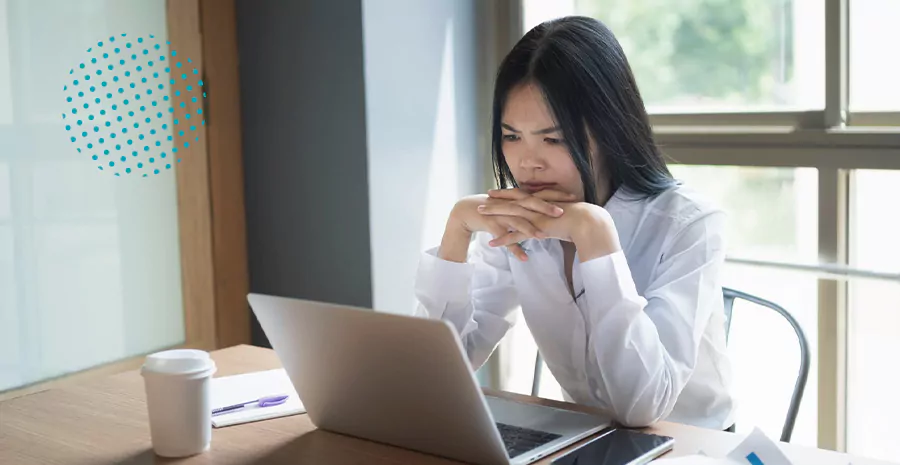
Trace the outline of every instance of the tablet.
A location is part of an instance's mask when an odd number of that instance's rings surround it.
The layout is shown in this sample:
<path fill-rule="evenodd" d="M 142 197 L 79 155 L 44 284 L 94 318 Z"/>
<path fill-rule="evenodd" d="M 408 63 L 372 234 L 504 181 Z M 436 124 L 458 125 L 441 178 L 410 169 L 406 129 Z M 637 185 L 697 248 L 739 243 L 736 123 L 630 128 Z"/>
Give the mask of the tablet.
<path fill-rule="evenodd" d="M 571 465 L 580 464 L 603 465 L 638 465 L 645 464 L 671 450 L 675 442 L 673 438 L 624 429 L 617 429 L 609 433 L 590 441 L 558 458 L 553 461 L 552 465 Z"/>

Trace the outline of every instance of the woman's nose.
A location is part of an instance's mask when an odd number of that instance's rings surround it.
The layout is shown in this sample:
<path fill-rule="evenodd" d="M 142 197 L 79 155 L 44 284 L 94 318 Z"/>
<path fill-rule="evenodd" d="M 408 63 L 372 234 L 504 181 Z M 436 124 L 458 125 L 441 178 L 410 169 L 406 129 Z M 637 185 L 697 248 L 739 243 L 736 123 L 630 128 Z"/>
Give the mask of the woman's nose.
<path fill-rule="evenodd" d="M 545 168 L 545 164 L 543 159 L 539 154 L 532 150 L 526 150 L 522 157 L 520 159 L 520 167 L 524 169 L 537 170 L 541 170 Z"/>

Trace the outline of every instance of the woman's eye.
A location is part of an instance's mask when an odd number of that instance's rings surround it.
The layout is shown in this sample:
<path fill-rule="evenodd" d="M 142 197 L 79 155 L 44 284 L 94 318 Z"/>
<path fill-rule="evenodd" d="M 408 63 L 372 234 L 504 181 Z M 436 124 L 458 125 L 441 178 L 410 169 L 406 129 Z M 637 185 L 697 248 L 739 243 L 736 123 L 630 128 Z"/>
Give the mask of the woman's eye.
<path fill-rule="evenodd" d="M 557 138 L 545 138 L 544 141 L 549 144 L 554 145 L 562 143 L 562 140 Z"/>
<path fill-rule="evenodd" d="M 505 134 L 507 135 L 503 135 L 503 140 L 509 142 L 513 142 L 518 140 L 519 138 L 517 135 L 513 134 Z"/>

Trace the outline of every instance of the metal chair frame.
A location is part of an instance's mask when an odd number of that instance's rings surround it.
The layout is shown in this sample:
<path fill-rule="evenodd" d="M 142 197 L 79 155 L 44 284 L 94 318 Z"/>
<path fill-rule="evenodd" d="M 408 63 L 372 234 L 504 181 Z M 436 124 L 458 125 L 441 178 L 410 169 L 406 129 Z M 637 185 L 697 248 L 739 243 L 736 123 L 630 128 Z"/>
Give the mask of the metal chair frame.
<path fill-rule="evenodd" d="M 800 365 L 781 435 L 780 440 L 786 443 L 790 441 L 808 378 L 810 366 L 810 349 L 805 333 L 797 320 L 784 308 L 770 301 L 739 291 L 729 288 L 723 288 L 725 320 L 726 342 L 729 340 L 734 304 L 738 299 L 747 301 L 774 311 L 786 319 L 794 331 L 798 339 L 800 351 Z M 531 395 L 538 396 L 540 386 L 543 361 L 539 351 L 535 361 L 534 374 Z"/>

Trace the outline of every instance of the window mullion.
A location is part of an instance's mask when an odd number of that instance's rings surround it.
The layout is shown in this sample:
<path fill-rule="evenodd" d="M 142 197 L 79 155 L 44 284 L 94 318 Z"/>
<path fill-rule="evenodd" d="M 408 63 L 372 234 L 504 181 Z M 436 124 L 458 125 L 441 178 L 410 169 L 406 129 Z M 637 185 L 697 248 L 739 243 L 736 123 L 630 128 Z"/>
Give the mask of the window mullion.
<path fill-rule="evenodd" d="M 824 127 L 829 128 L 844 127 L 848 119 L 849 85 L 849 32 L 848 28 L 849 20 L 849 0 L 826 0 L 825 13 L 825 77 L 826 81 L 825 92 L 825 116 Z"/>
<path fill-rule="evenodd" d="M 841 451 L 846 450 L 846 333 L 847 283 L 830 279 L 819 279 L 818 344 L 818 447 Z M 819 261 L 847 264 L 848 190 L 848 170 L 833 168 L 819 168 Z"/>
<path fill-rule="evenodd" d="M 818 438 L 819 446 L 840 451 L 846 451 L 847 423 L 847 323 L 848 287 L 847 281 L 819 280 L 819 327 L 819 429 Z M 849 122 L 849 0 L 826 0 L 825 8 L 826 84 L 825 128 L 844 128 Z M 819 242 L 820 260 L 824 259 L 841 264 L 849 264 L 848 249 L 850 182 L 850 170 L 830 168 L 820 169 Z"/>

